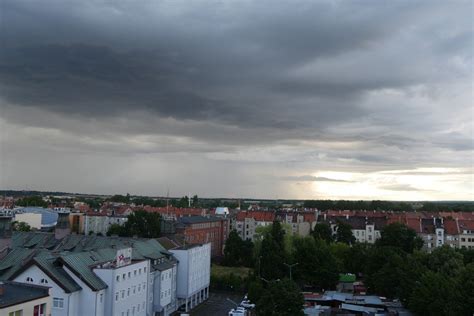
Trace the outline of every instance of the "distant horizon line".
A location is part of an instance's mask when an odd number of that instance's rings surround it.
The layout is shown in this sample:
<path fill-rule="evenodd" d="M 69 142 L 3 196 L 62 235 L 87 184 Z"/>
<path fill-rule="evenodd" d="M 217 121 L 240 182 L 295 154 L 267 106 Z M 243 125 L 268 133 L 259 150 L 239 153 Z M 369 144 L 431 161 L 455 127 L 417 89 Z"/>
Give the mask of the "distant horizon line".
<path fill-rule="evenodd" d="M 260 201 L 362 201 L 366 202 L 377 201 L 400 202 L 408 203 L 431 202 L 440 203 L 444 202 L 453 203 L 455 202 L 474 203 L 474 199 L 472 200 L 399 200 L 377 199 L 338 199 L 316 198 L 295 199 L 275 198 L 277 199 L 263 198 L 258 198 L 242 197 L 238 198 L 234 197 L 204 197 L 198 195 L 198 198 L 210 200 L 237 200 Z M 28 192 L 32 193 L 35 192 L 45 194 L 73 195 L 80 196 L 86 196 L 109 197 L 116 195 L 126 196 L 128 194 L 132 197 L 143 197 L 165 199 L 179 199 L 188 195 L 174 197 L 170 196 L 152 195 L 140 195 L 128 193 L 122 194 L 117 193 L 111 194 L 88 193 L 70 192 L 60 191 L 38 190 L 24 189 L 20 190 L 16 189 L 0 189 L 1 195 L 8 191 L 15 192 Z"/>

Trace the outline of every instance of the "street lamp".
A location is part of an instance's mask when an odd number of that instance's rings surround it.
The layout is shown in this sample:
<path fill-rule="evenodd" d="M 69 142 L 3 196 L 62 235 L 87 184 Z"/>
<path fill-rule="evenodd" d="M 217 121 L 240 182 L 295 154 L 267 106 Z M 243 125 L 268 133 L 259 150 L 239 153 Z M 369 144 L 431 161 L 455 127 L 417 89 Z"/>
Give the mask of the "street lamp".
<path fill-rule="evenodd" d="M 285 264 L 288 268 L 289 266 L 290 276 L 290 280 L 292 280 L 292 268 L 295 266 L 299 264 L 300 263 L 296 263 L 289 265 L 291 264 L 284 263 L 284 266 Z"/>

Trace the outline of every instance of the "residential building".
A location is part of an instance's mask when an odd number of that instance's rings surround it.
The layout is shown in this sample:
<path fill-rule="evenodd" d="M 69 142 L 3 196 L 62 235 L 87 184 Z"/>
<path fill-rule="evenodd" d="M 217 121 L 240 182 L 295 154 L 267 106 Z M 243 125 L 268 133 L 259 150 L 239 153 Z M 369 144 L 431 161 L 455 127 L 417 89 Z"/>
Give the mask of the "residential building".
<path fill-rule="evenodd" d="M 275 213 L 270 211 L 240 211 L 236 216 L 236 217 L 232 224 L 232 229 L 235 229 L 239 235 L 243 240 L 248 239 L 254 241 L 257 236 L 257 227 L 264 227 L 272 224 L 275 219 Z"/>
<path fill-rule="evenodd" d="M 464 220 L 460 220 L 458 221 L 459 229 L 459 248 L 466 248 L 473 249 L 474 247 L 474 221 Z"/>
<path fill-rule="evenodd" d="M 104 213 L 98 213 L 90 212 L 85 215 L 84 222 L 84 228 L 83 230 L 85 234 L 95 234 L 106 235 L 110 227 L 114 224 L 123 225 L 128 220 L 128 216 L 118 215 L 108 215 Z"/>
<path fill-rule="evenodd" d="M 61 233 L 27 232 L 15 232 L 10 238 L 9 251 L 0 262 L 0 280 L 8 280 L 51 287 L 52 301 L 52 316 L 72 315 L 113 316 L 152 315 L 167 316 L 175 312 L 178 306 L 177 290 L 178 260 L 155 239 L 147 239 L 89 236 L 68 234 L 60 238 L 63 228 L 58 228 Z M 0 231 L 1 235 L 8 239 L 8 233 L 4 234 Z M 209 265 L 210 270 L 210 261 L 206 261 Z"/>
<path fill-rule="evenodd" d="M 182 235 L 186 244 L 202 244 L 211 243 L 211 253 L 212 257 L 218 257 L 223 255 L 223 248 L 229 233 L 229 219 L 223 217 L 211 216 L 188 216 L 184 217 L 180 217 L 177 222 L 176 229 L 176 235 Z"/>
<path fill-rule="evenodd" d="M 34 316 L 46 316 L 51 315 L 51 299 L 48 286 L 40 286 L 16 282 L 6 281 L 8 282 L 0 282 L 0 315 L 5 316 L 25 316 L 29 315 Z"/>

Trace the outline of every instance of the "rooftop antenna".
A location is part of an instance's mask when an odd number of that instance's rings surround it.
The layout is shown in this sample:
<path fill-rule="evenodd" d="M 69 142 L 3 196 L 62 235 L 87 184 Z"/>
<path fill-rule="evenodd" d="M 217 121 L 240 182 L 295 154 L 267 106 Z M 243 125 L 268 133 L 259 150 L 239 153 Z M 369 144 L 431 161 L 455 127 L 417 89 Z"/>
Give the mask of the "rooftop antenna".
<path fill-rule="evenodd" d="M 191 195 L 192 194 L 188 193 L 188 207 L 191 208 Z"/>

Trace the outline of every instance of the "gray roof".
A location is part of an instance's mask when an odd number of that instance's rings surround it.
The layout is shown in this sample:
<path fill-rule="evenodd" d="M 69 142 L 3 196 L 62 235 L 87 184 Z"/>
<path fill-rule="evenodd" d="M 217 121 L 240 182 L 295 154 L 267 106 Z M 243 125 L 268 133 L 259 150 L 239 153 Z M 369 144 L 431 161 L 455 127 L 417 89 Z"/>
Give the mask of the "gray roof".
<path fill-rule="evenodd" d="M 222 221 L 223 219 L 222 217 L 210 216 L 184 216 L 184 217 L 177 218 L 179 222 L 185 224 L 190 224 L 201 223 L 217 221 Z"/>
<path fill-rule="evenodd" d="M 41 286 L 22 283 L 14 282 L 3 282 L 0 287 L 3 287 L 4 291 L 3 295 L 0 295 L 0 308 L 4 308 L 15 305 L 49 296 L 49 288 Z"/>
<path fill-rule="evenodd" d="M 99 265 L 115 260 L 117 249 L 132 247 L 132 260 L 136 261 L 150 259 L 150 260 L 163 259 L 162 263 L 152 266 L 152 269 L 161 270 L 176 263 L 176 261 L 170 252 L 166 249 L 155 239 L 130 238 L 75 235 L 69 235 L 59 240 L 54 238 L 54 233 L 22 232 L 15 232 L 12 237 L 12 249 L 5 258 L 0 261 L 0 280 L 9 280 L 14 278 L 31 265 L 36 265 L 63 288 L 68 293 L 79 291 L 81 287 L 64 269 L 64 265 L 89 287 L 95 291 L 104 289 L 108 286 L 94 273 L 93 268 Z"/>

